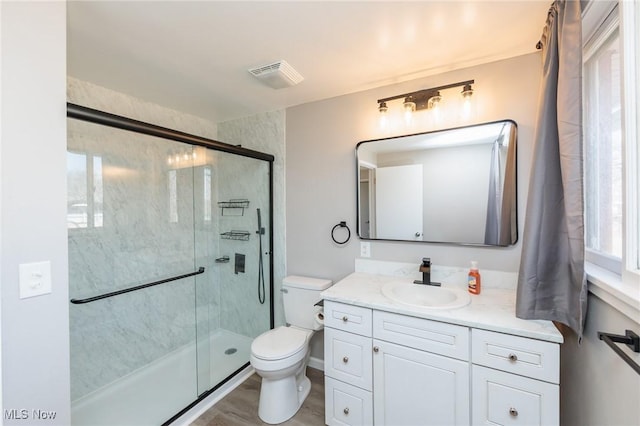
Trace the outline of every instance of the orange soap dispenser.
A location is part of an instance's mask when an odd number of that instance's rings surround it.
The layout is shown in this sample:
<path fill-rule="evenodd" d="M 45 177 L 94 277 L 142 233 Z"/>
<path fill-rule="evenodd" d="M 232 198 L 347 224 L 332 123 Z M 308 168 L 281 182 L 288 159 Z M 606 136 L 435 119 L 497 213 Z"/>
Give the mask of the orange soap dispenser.
<path fill-rule="evenodd" d="M 468 275 L 468 291 L 473 294 L 480 294 L 481 288 L 481 278 L 480 274 L 478 270 L 478 261 L 471 261 L 471 268 Z"/>

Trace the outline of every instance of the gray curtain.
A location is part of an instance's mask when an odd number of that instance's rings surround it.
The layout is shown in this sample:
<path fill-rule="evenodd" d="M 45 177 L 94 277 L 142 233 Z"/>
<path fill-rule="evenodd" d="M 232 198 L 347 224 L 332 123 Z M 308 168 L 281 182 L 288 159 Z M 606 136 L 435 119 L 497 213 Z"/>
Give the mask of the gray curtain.
<path fill-rule="evenodd" d="M 513 244 L 517 241 L 517 220 L 516 175 L 516 151 L 517 141 L 515 124 L 511 123 L 508 127 L 510 132 L 505 136 L 505 140 L 509 141 L 507 149 L 504 174 L 504 184 L 502 202 L 500 213 L 500 232 L 498 244 L 502 246 Z"/>
<path fill-rule="evenodd" d="M 542 37 L 543 74 L 540 97 L 540 104 L 535 132 L 535 141 L 517 291 L 516 316 L 525 319 L 540 319 L 558 321 L 567 325 L 581 337 L 587 308 L 587 291 L 584 267 L 583 168 L 582 141 L 582 107 L 581 94 L 582 60 L 581 10 L 579 1 L 555 1 L 551 6 Z"/>
<path fill-rule="evenodd" d="M 489 244 L 493 245 L 498 244 L 500 231 L 499 217 L 502 204 L 502 179 L 500 155 L 500 136 L 494 142 L 492 147 L 489 180 L 489 190 L 487 208 L 487 212 L 485 228 L 485 244 Z"/>
<path fill-rule="evenodd" d="M 493 144 L 491 156 L 488 203 L 485 227 L 485 244 L 505 246 L 513 244 L 517 241 L 517 222 L 516 215 L 517 211 L 516 200 L 516 157 L 516 126 L 510 123 L 504 125 L 498 138 Z"/>

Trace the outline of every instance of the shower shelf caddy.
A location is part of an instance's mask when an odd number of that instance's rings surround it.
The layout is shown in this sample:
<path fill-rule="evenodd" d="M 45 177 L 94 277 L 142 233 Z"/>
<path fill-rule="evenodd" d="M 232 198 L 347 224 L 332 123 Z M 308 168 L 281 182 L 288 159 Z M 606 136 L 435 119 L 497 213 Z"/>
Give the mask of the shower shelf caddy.
<path fill-rule="evenodd" d="M 225 232 L 220 234 L 222 239 L 235 240 L 244 241 L 248 241 L 249 239 L 250 233 L 247 231 L 241 231 L 233 230 L 231 231 Z"/>
<path fill-rule="evenodd" d="M 232 199 L 228 201 L 222 201 L 218 202 L 219 209 L 220 207 L 222 216 L 225 216 L 225 209 L 231 209 L 236 210 L 240 209 L 240 215 L 232 215 L 235 216 L 244 216 L 244 211 L 249 205 L 249 199 Z"/>

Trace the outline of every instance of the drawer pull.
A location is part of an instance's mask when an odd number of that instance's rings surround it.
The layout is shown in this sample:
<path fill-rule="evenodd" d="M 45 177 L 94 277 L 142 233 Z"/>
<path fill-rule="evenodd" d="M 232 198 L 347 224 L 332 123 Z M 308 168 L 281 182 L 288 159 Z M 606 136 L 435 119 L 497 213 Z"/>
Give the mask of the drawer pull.
<path fill-rule="evenodd" d="M 344 356 L 342 360 L 344 361 L 342 362 L 346 364 L 347 362 L 348 364 L 349 358 L 347 356 Z"/>
<path fill-rule="evenodd" d="M 508 355 L 508 359 L 513 362 L 517 361 L 518 359 L 517 355 L 513 353 L 511 353 Z"/>
<path fill-rule="evenodd" d="M 378 346 L 374 346 L 373 348 L 373 352 L 376 353 L 380 352 L 379 351 L 379 347 Z"/>
<path fill-rule="evenodd" d="M 348 321 L 348 317 L 347 316 L 343 316 L 342 319 L 342 321 L 346 323 Z"/>
<path fill-rule="evenodd" d="M 509 409 L 509 414 L 513 417 L 517 417 L 518 415 L 518 411 L 514 408 L 513 407 Z"/>
<path fill-rule="evenodd" d="M 343 409 L 343 413 L 346 415 L 350 414 L 349 413 L 349 409 L 350 408 L 346 407 Z"/>

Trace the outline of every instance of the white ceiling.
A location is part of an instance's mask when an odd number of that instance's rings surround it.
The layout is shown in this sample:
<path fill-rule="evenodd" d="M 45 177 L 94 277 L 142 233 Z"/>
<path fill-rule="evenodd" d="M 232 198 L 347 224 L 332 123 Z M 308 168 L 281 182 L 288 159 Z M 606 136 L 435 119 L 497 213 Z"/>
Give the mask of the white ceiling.
<path fill-rule="evenodd" d="M 550 1 L 475 1 L 362 1 L 352 2 L 330 1 L 68 1 L 68 75 L 161 105 L 219 122 L 373 88 L 532 52 L 544 25 Z M 305 80 L 297 86 L 278 90 L 267 87 L 248 72 L 249 68 L 281 60 L 285 60 L 304 76 Z"/>

